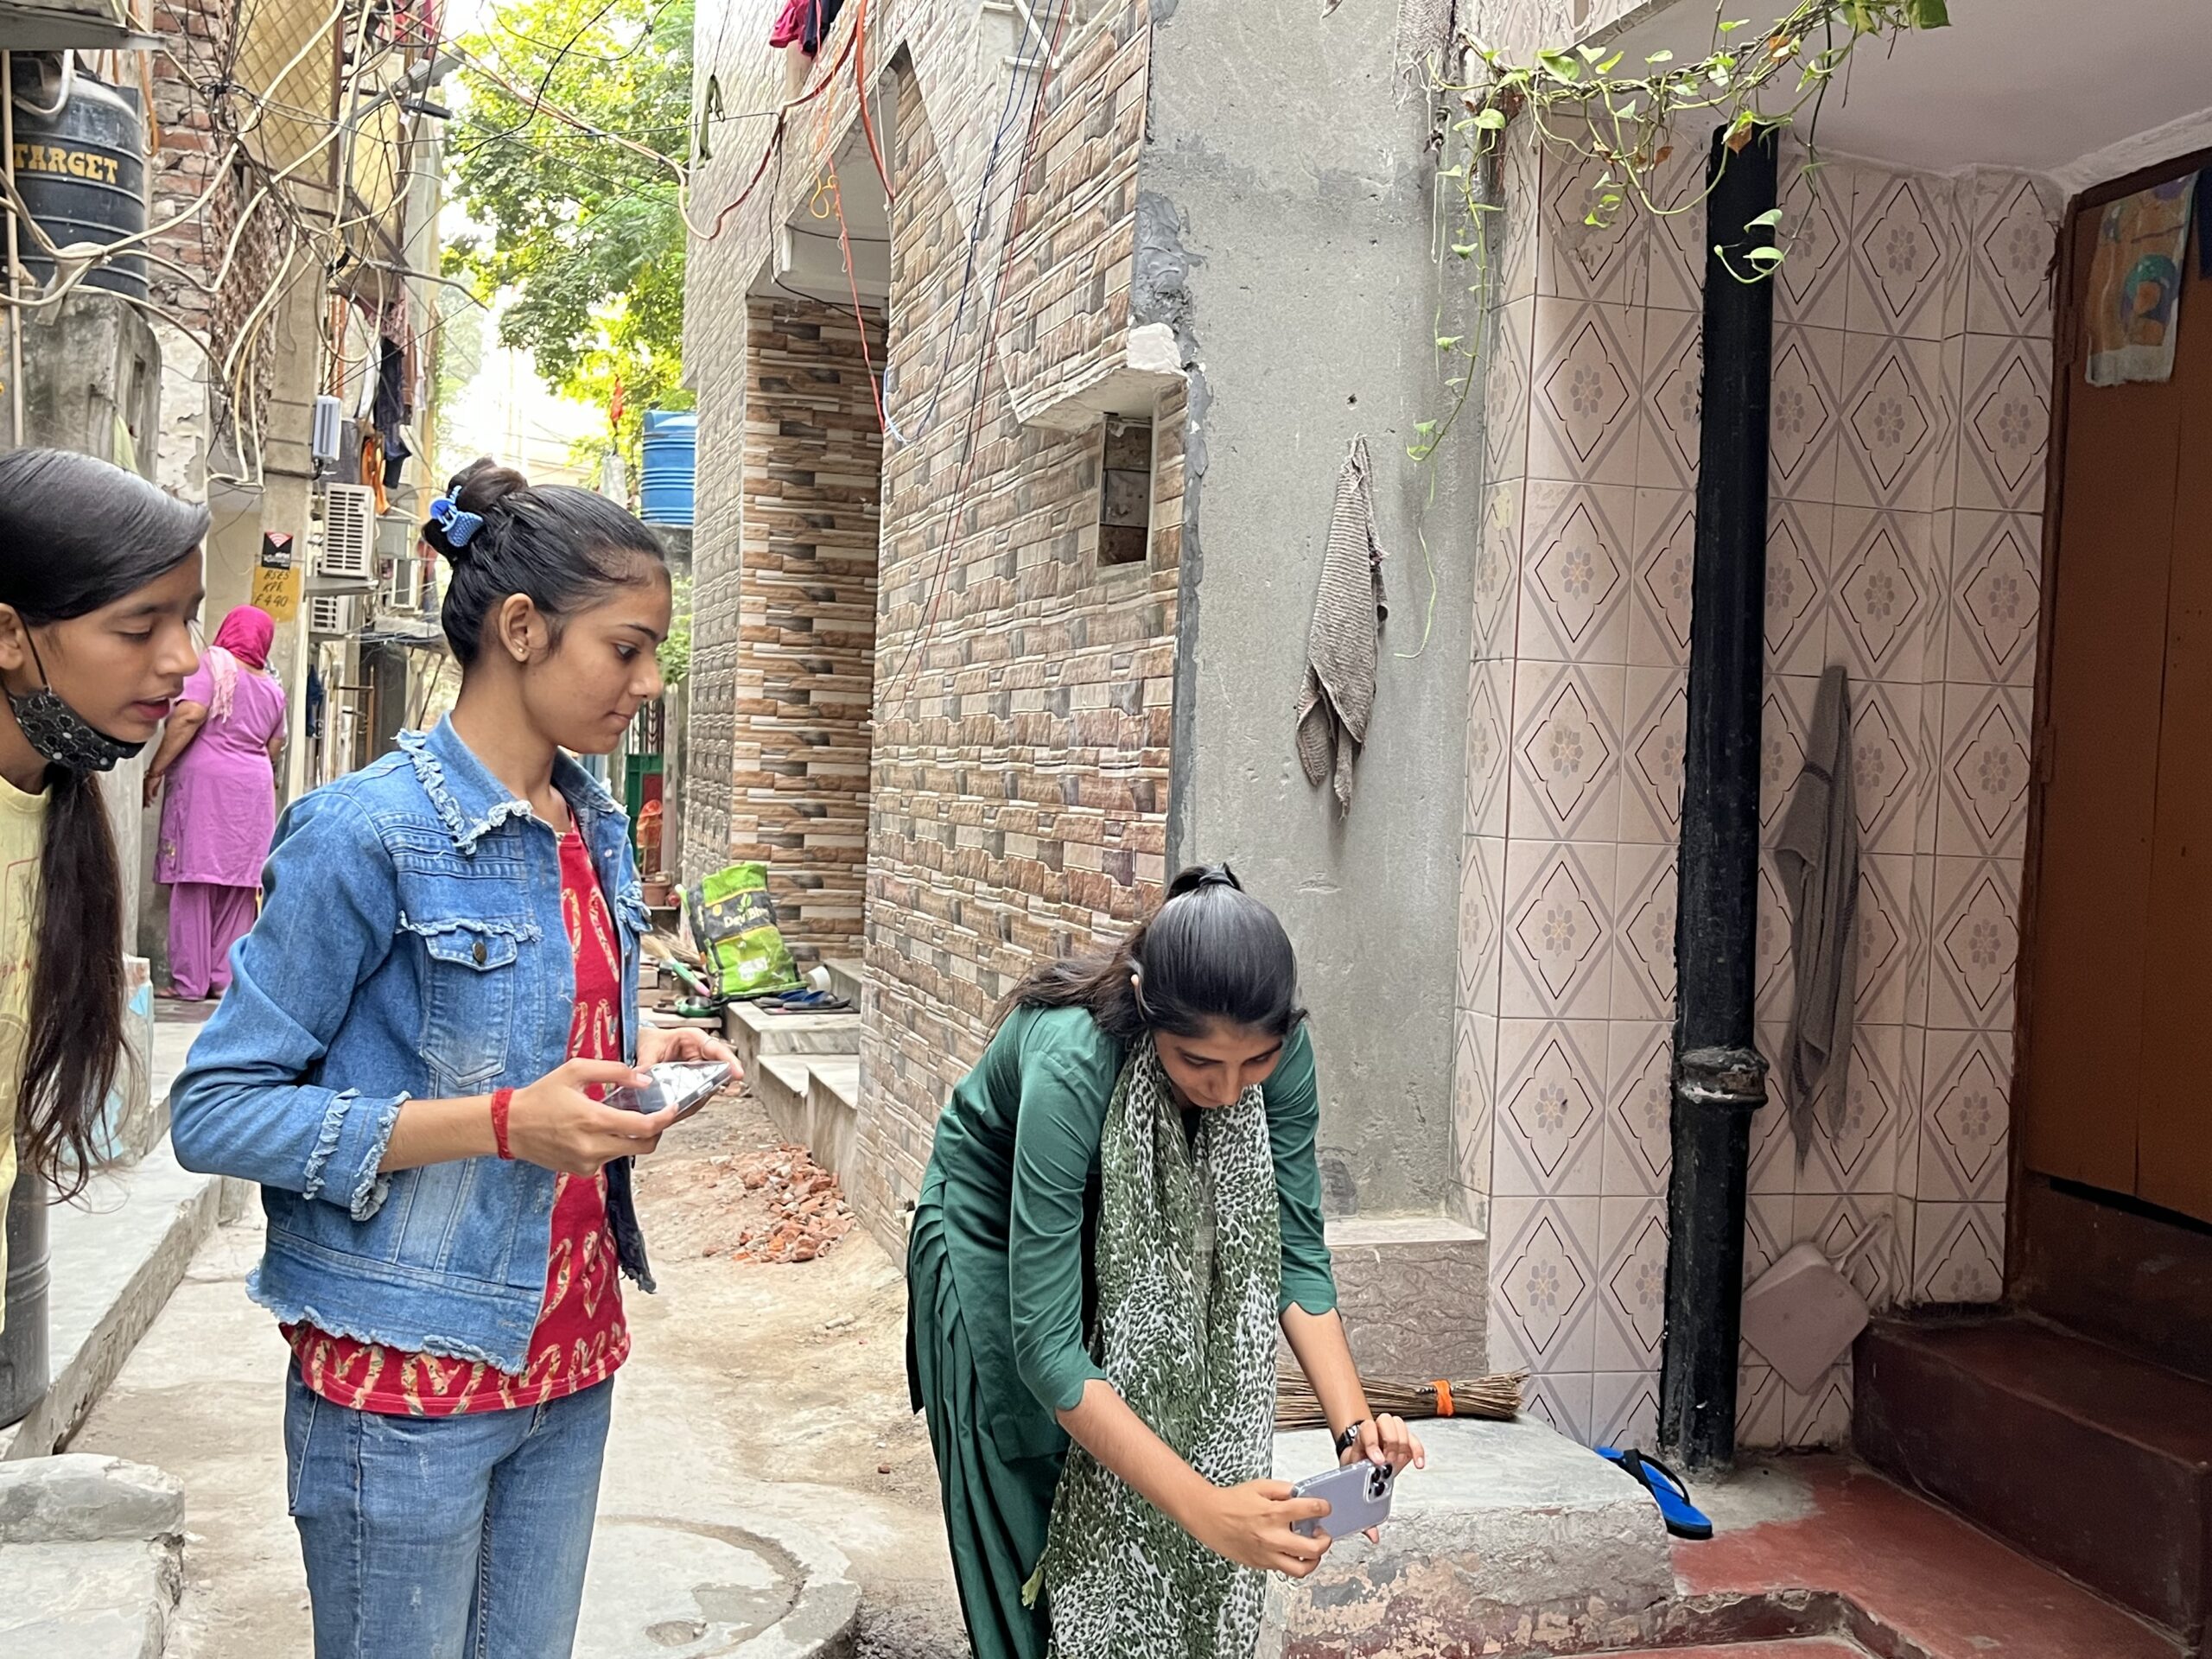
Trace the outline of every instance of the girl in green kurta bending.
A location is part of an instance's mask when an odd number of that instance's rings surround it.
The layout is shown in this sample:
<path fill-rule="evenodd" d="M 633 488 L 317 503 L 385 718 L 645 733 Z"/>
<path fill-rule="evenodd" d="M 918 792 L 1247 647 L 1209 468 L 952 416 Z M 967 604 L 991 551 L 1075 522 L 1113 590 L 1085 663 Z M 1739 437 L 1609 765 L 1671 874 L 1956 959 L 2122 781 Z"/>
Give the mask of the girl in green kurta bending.
<path fill-rule="evenodd" d="M 1292 1529 L 1326 1510 L 1270 1476 L 1278 1322 L 1338 1432 L 1339 1455 L 1402 1468 L 1424 1454 L 1402 1421 L 1370 1414 L 1338 1315 L 1319 1207 L 1315 1075 L 1290 942 L 1274 915 L 1217 867 L 1184 873 L 1157 913 L 1108 957 L 1049 965 L 1019 987 L 995 1039 L 942 1112 L 911 1232 L 908 1363 L 915 1409 L 926 1411 L 963 1609 L 978 1659 L 1247 1659 L 1257 1639 L 1265 1571 L 1304 1577 L 1328 1545 Z"/>

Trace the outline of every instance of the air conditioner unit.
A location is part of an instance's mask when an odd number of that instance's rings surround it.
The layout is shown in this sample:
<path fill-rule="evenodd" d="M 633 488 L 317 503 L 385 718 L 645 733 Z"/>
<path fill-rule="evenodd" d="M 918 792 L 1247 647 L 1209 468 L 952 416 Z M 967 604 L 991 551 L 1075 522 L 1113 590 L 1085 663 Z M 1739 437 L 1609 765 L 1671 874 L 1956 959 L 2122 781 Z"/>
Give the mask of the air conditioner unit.
<path fill-rule="evenodd" d="M 334 483 L 328 486 L 324 507 L 321 548 L 315 566 L 315 575 L 325 584 L 358 585 L 365 589 L 374 586 L 376 572 L 375 543 L 377 520 L 374 491 L 366 486 Z"/>
<path fill-rule="evenodd" d="M 318 595 L 308 601 L 308 624 L 310 635 L 322 638 L 350 636 L 354 631 L 353 620 L 354 601 L 349 597 L 339 595 Z"/>

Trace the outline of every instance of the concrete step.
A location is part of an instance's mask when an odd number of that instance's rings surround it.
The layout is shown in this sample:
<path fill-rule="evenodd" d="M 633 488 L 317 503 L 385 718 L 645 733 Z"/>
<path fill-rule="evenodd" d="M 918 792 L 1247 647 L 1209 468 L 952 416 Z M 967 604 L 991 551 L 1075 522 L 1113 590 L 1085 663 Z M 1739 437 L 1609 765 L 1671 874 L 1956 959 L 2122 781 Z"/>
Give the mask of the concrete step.
<path fill-rule="evenodd" d="M 1940 1499 L 1991 1532 L 2193 1643 L 2205 1633 L 2212 1613 L 2212 1385 L 2024 1315 L 1877 1323 L 1860 1337 L 1855 1352 L 1853 1440 L 1859 1455 L 1895 1478 Z"/>
<path fill-rule="evenodd" d="M 733 1003 L 724 1009 L 724 1033 L 741 1065 L 749 1075 L 762 1057 L 779 1055 L 856 1055 L 859 1051 L 861 1020 L 857 1011 L 828 1014 L 773 1014 L 751 1003 Z"/>
<path fill-rule="evenodd" d="M 75 1455 L 11 1461 L 0 1477 L 0 1653 L 68 1656 L 68 1659 L 161 1659 L 181 1587 L 182 1486 L 160 1471 L 115 1459 Z"/>
<path fill-rule="evenodd" d="M 785 1055 L 768 1055 L 761 1058 L 747 1072 L 752 1091 L 766 1108 L 779 1133 L 788 1140 L 798 1140 L 805 1121 L 808 1097 L 811 1088 L 811 1073 L 804 1058 Z"/>
<path fill-rule="evenodd" d="M 1439 1215 L 1333 1217 L 1325 1223 L 1325 1239 L 1332 1256 L 1339 1311 L 1357 1363 L 1370 1376 L 1401 1377 L 1474 1376 L 1491 1371 L 1487 1350 L 1488 1241 L 1484 1234 L 1453 1217 Z"/>
<path fill-rule="evenodd" d="M 835 994 L 852 1002 L 856 1009 L 862 1006 L 861 1001 L 865 981 L 865 963 L 859 958 L 825 958 L 822 965 L 828 972 L 830 981 L 830 988 Z"/>
<path fill-rule="evenodd" d="M 1314 1573 L 1299 1582 L 1272 1578 L 1259 1659 L 1321 1659 L 1325 1656 L 1389 1654 L 1392 1659 L 1452 1659 L 1484 1653 L 1586 1652 L 1628 1645 L 1638 1637 L 1646 1611 L 1676 1592 L 1668 1539 L 1656 1506 L 1640 1488 L 1593 1453 L 1531 1418 L 1510 1423 L 1445 1421 L 1421 1424 L 1428 1466 L 1401 1477 L 1379 1544 L 1356 1539 L 1334 1546 Z M 1333 1468 L 1337 1460 L 1325 1431 L 1277 1434 L 1274 1474 L 1293 1481 Z"/>
<path fill-rule="evenodd" d="M 848 1170 L 855 1140 L 860 1087 L 860 1062 L 853 1057 L 825 1057 L 808 1060 L 811 1077 L 808 1102 L 806 1143 L 818 1165 L 837 1174 Z"/>
<path fill-rule="evenodd" d="M 42 1458 L 68 1442 L 180 1282 L 194 1252 L 226 1212 L 240 1213 L 249 1190 L 245 1184 L 184 1171 L 165 1138 L 137 1165 L 98 1176 L 78 1201 L 54 1208 L 49 1214 L 50 1291 L 49 1306 L 50 1383 L 45 1397 L 17 1425 L 0 1430 L 0 1459 Z"/>

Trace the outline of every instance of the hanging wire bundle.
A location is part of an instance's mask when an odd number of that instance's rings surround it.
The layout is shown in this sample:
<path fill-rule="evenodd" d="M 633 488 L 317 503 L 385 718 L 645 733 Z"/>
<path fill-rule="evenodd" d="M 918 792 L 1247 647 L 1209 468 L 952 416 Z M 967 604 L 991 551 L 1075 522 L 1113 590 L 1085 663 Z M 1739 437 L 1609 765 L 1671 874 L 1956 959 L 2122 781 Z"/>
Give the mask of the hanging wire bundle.
<path fill-rule="evenodd" d="M 1413 1421 L 1453 1417 L 1511 1421 L 1520 1412 L 1526 1372 L 1492 1374 L 1463 1381 L 1443 1379 L 1419 1382 L 1368 1377 L 1362 1379 L 1367 1400 L 1373 1411 Z M 1308 1379 L 1297 1368 L 1286 1366 L 1279 1373 L 1275 1414 L 1276 1427 L 1287 1430 L 1331 1427 Z"/>

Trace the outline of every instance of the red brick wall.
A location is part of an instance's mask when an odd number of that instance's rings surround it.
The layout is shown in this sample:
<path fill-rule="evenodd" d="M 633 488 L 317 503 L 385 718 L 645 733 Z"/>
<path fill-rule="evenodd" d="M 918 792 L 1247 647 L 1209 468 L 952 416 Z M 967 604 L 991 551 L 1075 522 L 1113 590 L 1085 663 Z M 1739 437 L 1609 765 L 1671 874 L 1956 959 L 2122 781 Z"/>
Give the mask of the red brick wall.
<path fill-rule="evenodd" d="M 739 648 L 733 666 L 728 856 L 767 861 L 782 931 L 802 958 L 846 956 L 859 951 L 868 813 L 868 721 L 873 679 L 881 437 L 858 323 L 852 313 L 798 299 L 751 302 L 747 329 L 740 562 L 735 592 Z M 880 321 L 871 319 L 868 351 L 880 365 L 884 350 Z"/>

